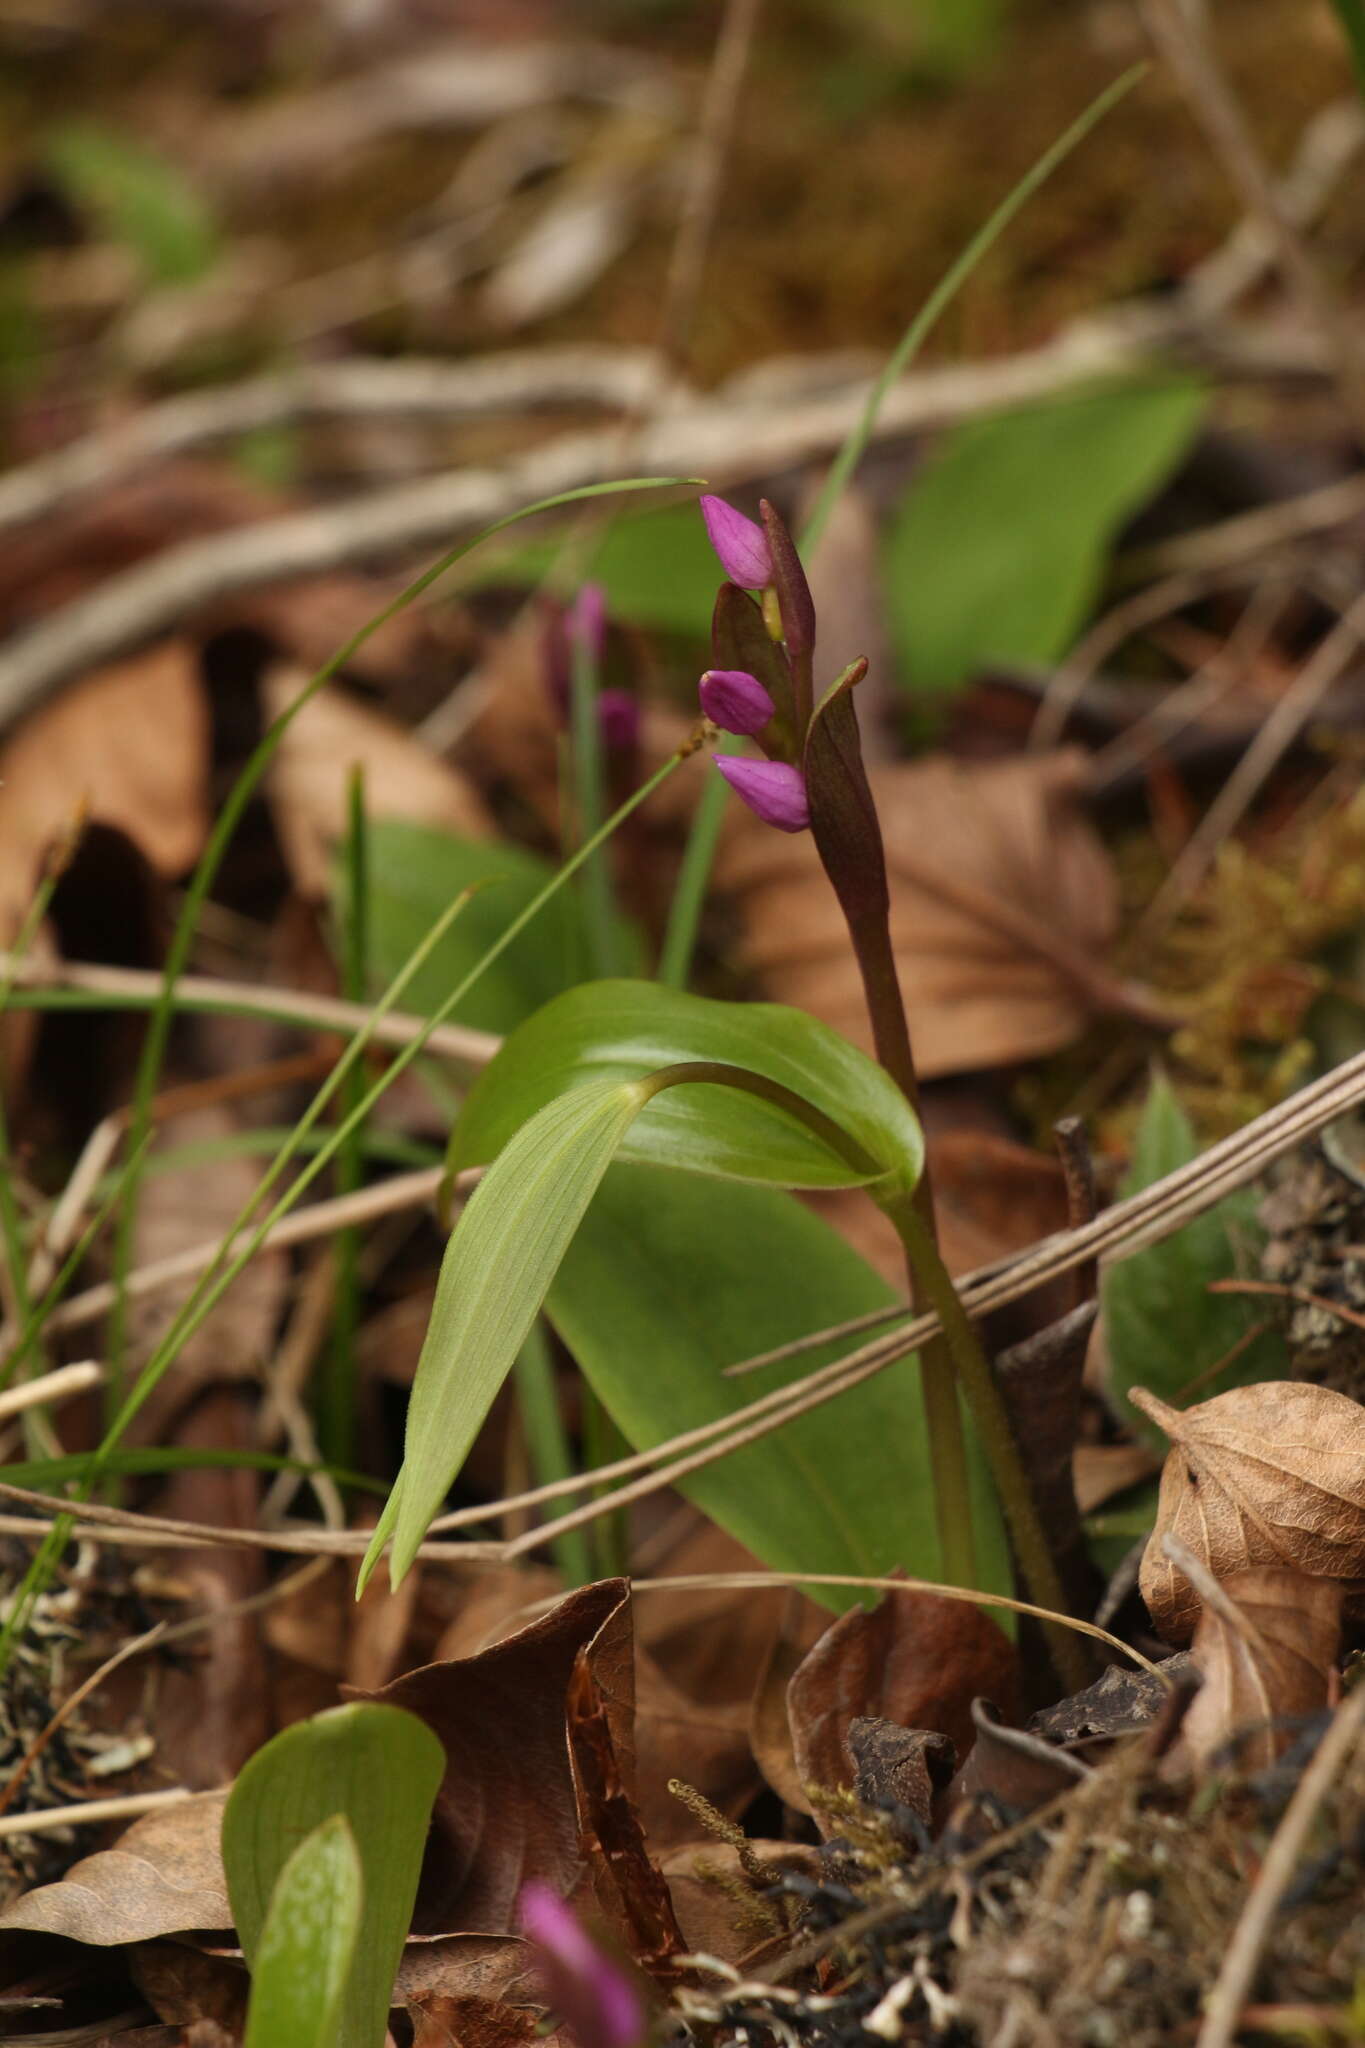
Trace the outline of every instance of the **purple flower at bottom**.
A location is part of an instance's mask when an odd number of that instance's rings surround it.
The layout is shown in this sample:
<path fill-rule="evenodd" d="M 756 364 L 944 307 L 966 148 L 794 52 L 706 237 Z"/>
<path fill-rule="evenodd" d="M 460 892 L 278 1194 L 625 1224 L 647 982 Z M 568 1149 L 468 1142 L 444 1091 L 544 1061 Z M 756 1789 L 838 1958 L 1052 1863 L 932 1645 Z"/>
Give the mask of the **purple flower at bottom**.
<path fill-rule="evenodd" d="M 760 819 L 780 830 L 793 833 L 807 829 L 810 823 L 809 803 L 803 776 L 798 768 L 783 762 L 759 761 L 730 756 L 716 756 L 714 764 L 742 800 Z"/>
<path fill-rule="evenodd" d="M 763 529 L 721 498 L 707 494 L 700 497 L 700 507 L 711 544 L 727 577 L 740 587 L 751 590 L 764 588 L 773 581 L 773 563 L 767 537 Z"/>
<path fill-rule="evenodd" d="M 746 671 L 713 669 L 705 671 L 700 679 L 699 694 L 702 710 L 709 720 L 724 731 L 741 736 L 756 736 L 774 717 L 775 705 L 767 689 L 756 677 Z"/>
<path fill-rule="evenodd" d="M 631 1979 L 594 1943 L 568 1904 L 547 1884 L 533 1879 L 523 1886 L 518 1903 L 521 1928 L 536 1951 L 545 1994 L 580 2048 L 639 2048 L 647 2033 L 644 2006 Z"/>

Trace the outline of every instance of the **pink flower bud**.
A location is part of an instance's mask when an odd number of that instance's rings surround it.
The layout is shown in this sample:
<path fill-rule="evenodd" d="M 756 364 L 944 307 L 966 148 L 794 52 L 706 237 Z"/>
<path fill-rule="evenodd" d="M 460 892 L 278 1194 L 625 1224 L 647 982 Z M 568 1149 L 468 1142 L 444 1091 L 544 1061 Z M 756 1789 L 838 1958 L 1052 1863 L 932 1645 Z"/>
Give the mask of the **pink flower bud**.
<path fill-rule="evenodd" d="M 744 670 L 713 669 L 703 673 L 699 687 L 701 707 L 706 717 L 722 730 L 736 735 L 753 736 L 761 732 L 774 716 L 775 705 L 768 691 L 756 677 Z"/>
<path fill-rule="evenodd" d="M 625 753 L 638 745 L 640 726 L 640 708 L 638 700 L 628 691 L 620 688 L 605 688 L 599 694 L 597 700 L 598 721 L 603 743 L 610 751 Z"/>
<path fill-rule="evenodd" d="M 605 646 L 607 620 L 605 591 L 600 583 L 588 582 L 581 586 L 569 609 L 566 620 L 567 633 L 571 644 L 579 644 L 594 663 L 600 664 Z"/>
<path fill-rule="evenodd" d="M 771 583 L 773 574 L 772 558 L 767 538 L 762 528 L 718 496 L 702 495 L 700 505 L 709 539 L 727 577 L 744 589 L 760 589 Z"/>
<path fill-rule="evenodd" d="M 640 2048 L 646 2029 L 643 2005 L 632 1981 L 592 1940 L 571 1908 L 548 1884 L 532 1880 L 523 1886 L 519 1900 L 519 1917 L 523 1932 L 536 1950 L 545 1994 L 580 2048 Z"/>
<path fill-rule="evenodd" d="M 717 756 L 714 764 L 742 800 L 760 819 L 780 830 L 793 833 L 806 829 L 811 822 L 805 782 L 800 769 L 784 762 L 752 760 L 740 757 Z"/>

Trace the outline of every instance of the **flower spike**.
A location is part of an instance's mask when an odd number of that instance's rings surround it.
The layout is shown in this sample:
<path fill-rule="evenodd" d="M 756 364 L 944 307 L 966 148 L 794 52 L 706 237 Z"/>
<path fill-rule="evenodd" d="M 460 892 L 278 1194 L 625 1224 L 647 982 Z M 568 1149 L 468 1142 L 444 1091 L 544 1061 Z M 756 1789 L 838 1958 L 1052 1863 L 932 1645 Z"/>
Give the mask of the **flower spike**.
<path fill-rule="evenodd" d="M 804 779 L 799 768 L 780 761 L 756 761 L 740 757 L 717 756 L 714 764 L 744 803 L 762 820 L 780 830 L 793 833 L 807 829 L 810 823 L 810 811 Z"/>
<path fill-rule="evenodd" d="M 773 581 L 773 563 L 768 541 L 762 528 L 719 497 L 710 494 L 701 496 L 700 506 L 710 542 L 727 577 L 744 589 L 761 589 Z"/>

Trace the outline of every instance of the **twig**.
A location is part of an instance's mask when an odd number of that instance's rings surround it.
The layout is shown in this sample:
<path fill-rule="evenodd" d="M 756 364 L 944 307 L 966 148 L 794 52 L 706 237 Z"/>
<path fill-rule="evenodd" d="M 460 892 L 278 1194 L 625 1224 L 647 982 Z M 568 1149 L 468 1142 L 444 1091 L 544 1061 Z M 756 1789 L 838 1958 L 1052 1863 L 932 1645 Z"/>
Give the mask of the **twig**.
<path fill-rule="evenodd" d="M 429 1027 L 425 1019 L 394 1010 L 377 1017 L 363 1005 L 340 999 L 187 974 L 176 981 L 176 1006 L 183 1011 L 257 1015 L 309 1029 L 334 1030 L 353 1035 L 367 1028 L 373 1044 L 400 1048 L 427 1031 L 426 1052 L 482 1067 L 500 1049 L 499 1036 L 450 1023 Z M 45 963 L 0 952 L 0 977 L 12 977 L 15 1007 L 21 1006 L 20 990 L 67 989 L 147 1008 L 162 991 L 163 977 L 157 972 L 61 961 Z"/>
<path fill-rule="evenodd" d="M 1247 749 L 1181 851 L 1171 871 L 1139 921 L 1134 937 L 1147 940 L 1167 923 L 1207 873 L 1222 842 L 1230 835 L 1270 774 L 1361 645 L 1365 632 L 1365 599 L 1359 597 L 1327 635 L 1273 707 Z"/>
<path fill-rule="evenodd" d="M 1208 37 L 1188 0 L 1139 0 L 1150 35 L 1170 67 L 1194 115 L 1236 187 L 1250 217 L 1260 226 L 1286 284 L 1295 293 L 1308 323 L 1317 330 L 1332 361 L 1343 401 L 1360 438 L 1365 439 L 1365 365 L 1353 336 L 1263 162 L 1242 111 L 1225 78 Z"/>
<path fill-rule="evenodd" d="M 63 1401 L 102 1382 L 105 1375 L 104 1368 L 95 1361 L 82 1361 L 55 1369 L 39 1377 L 22 1382 L 0 1393 L 0 1419 L 4 1419 L 38 1405 Z"/>
<path fill-rule="evenodd" d="M 54 514 L 75 497 L 97 493 L 160 462 L 230 439 L 267 429 L 329 419 L 418 418 L 448 423 L 576 405 L 625 410 L 644 401 L 658 385 L 661 365 L 657 350 L 607 345 L 516 351 L 454 363 L 423 359 L 314 362 L 231 385 L 168 399 L 0 478 L 0 533 Z"/>
<path fill-rule="evenodd" d="M 1196 2048 L 1231 2048 L 1277 1911 L 1292 1877 L 1317 1812 L 1365 1726 L 1365 1687 L 1357 1686 L 1339 1709 L 1290 1799 L 1255 1879 L 1206 2006 Z"/>
<path fill-rule="evenodd" d="M 440 1190 L 444 1169 L 435 1167 L 395 1176 L 355 1193 L 312 1204 L 280 1220 L 263 1241 L 262 1250 L 312 1241 L 335 1231 L 430 1202 Z M 222 1239 L 215 1239 L 134 1270 L 127 1278 L 127 1293 L 130 1298 L 142 1297 L 209 1269 L 222 1250 Z M 50 1331 L 64 1331 L 85 1326 L 99 1319 L 112 1306 L 116 1292 L 111 1282 L 102 1282 L 54 1308 L 44 1325 Z M 473 1185 L 473 1178 L 461 1175 L 456 1186 Z M 0 1358 L 6 1347 L 0 1343 Z"/>
<path fill-rule="evenodd" d="M 1209 574 L 1231 570 L 1294 542 L 1343 525 L 1365 513 L 1365 474 L 1357 473 L 1327 484 L 1119 556 L 1115 566 L 1116 581 L 1124 584 L 1177 574 Z"/>
<path fill-rule="evenodd" d="M 0 1839 L 4 1839 L 84 1826 L 110 1820 L 136 1818 L 196 1796 L 182 1786 L 161 1791 L 88 1801 L 32 1813 L 0 1817 Z"/>

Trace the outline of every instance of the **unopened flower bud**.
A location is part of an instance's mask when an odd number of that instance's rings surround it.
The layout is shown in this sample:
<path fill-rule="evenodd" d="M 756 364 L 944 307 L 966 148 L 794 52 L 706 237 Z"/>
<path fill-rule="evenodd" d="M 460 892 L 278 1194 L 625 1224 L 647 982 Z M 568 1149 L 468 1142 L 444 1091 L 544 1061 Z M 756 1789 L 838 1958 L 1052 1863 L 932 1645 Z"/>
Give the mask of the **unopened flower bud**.
<path fill-rule="evenodd" d="M 810 811 L 804 779 L 799 768 L 783 762 L 758 761 L 732 756 L 717 756 L 714 764 L 742 800 L 760 819 L 780 830 L 793 833 L 806 829 L 810 822 Z"/>
<path fill-rule="evenodd" d="M 754 736 L 761 732 L 774 716 L 775 708 L 772 697 L 758 678 L 743 670 L 712 669 L 703 673 L 699 687 L 700 706 L 708 720 L 724 731 L 741 736 Z"/>
<path fill-rule="evenodd" d="M 768 540 L 762 528 L 718 496 L 702 495 L 700 505 L 709 538 L 726 576 L 744 589 L 760 589 L 772 582 L 773 566 Z"/>

